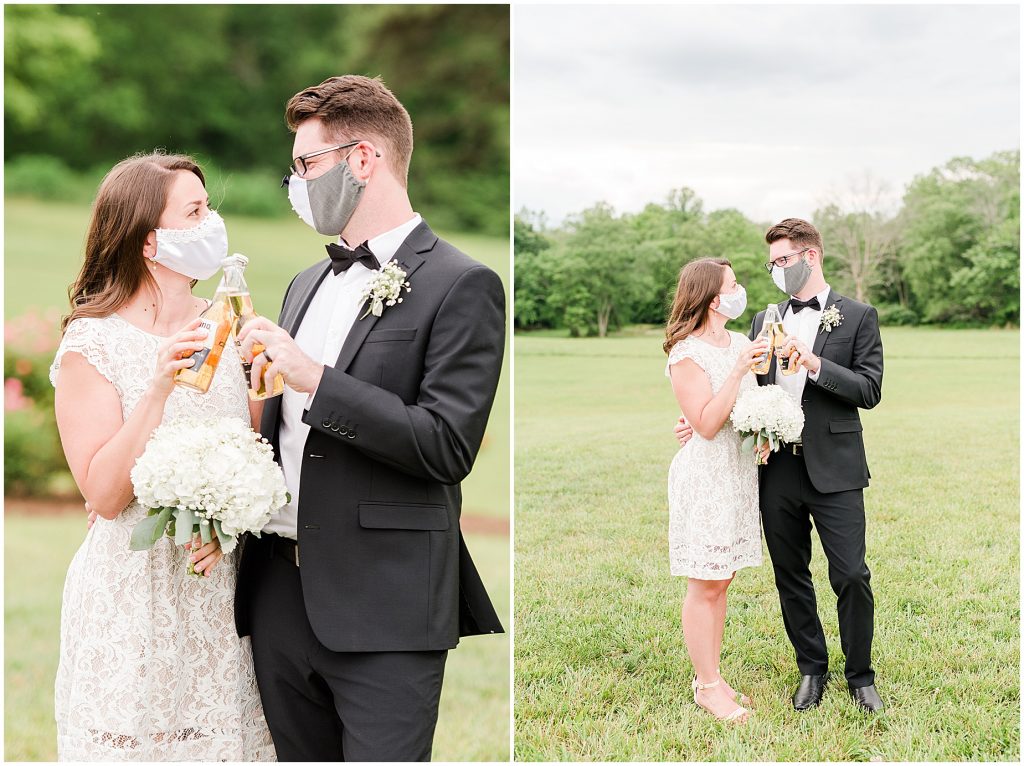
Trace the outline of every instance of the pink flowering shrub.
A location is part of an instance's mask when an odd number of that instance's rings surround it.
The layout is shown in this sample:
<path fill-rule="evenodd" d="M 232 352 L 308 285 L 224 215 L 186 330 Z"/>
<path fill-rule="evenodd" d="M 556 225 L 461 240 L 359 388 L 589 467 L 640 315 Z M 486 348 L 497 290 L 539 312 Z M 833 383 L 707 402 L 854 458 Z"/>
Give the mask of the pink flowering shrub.
<path fill-rule="evenodd" d="M 52 309 L 42 313 L 33 312 L 5 321 L 4 392 L 4 446 L 5 450 L 4 469 L 5 494 L 25 496 L 64 493 L 73 488 L 57 432 L 53 408 L 54 394 L 49 379 L 49 368 L 60 339 L 60 312 Z"/>

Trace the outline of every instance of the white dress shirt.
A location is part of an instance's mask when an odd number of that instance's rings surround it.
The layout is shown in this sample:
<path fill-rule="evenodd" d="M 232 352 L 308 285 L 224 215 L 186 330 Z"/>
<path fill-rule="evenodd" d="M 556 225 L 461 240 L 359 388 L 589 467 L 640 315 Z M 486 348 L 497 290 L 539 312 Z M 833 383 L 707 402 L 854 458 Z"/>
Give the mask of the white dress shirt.
<path fill-rule="evenodd" d="M 365 303 L 360 298 L 364 289 L 377 273 L 358 262 L 338 274 L 329 272 L 318 288 L 295 334 L 295 342 L 305 354 L 324 365 L 333 366 L 352 327 L 364 309 Z M 300 393 L 286 386 L 282 396 L 279 437 L 280 458 L 291 502 L 270 520 L 263 530 L 297 540 L 297 521 L 302 459 L 310 427 L 302 421 L 303 411 L 309 407 L 315 395 Z M 368 241 L 368 246 L 382 267 L 392 259 L 400 246 L 423 219 L 416 213 L 411 220 Z M 339 238 L 339 244 L 350 249 L 349 245 Z"/>
<path fill-rule="evenodd" d="M 787 335 L 795 336 L 805 343 L 809 349 L 813 349 L 823 311 L 830 292 L 830 288 L 827 284 L 816 297 L 820 305 L 819 311 L 804 307 L 799 313 L 793 311 L 792 306 L 788 306 L 783 321 L 783 327 Z M 792 396 L 802 408 L 802 395 L 809 373 L 801 365 L 796 373 L 789 375 L 783 375 L 781 369 L 776 368 L 775 383 Z M 811 380 L 816 381 L 820 370 L 810 375 Z"/>

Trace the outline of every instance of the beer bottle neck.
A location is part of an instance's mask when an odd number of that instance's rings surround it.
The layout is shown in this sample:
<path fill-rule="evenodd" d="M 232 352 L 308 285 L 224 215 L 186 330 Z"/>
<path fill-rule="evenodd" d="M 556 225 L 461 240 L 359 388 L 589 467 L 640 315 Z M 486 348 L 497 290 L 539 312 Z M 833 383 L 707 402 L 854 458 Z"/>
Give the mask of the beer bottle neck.
<path fill-rule="evenodd" d="M 248 288 L 243 275 L 243 268 L 237 266 L 226 266 L 224 269 L 224 278 L 223 283 L 227 291 L 233 294 L 248 292 Z"/>

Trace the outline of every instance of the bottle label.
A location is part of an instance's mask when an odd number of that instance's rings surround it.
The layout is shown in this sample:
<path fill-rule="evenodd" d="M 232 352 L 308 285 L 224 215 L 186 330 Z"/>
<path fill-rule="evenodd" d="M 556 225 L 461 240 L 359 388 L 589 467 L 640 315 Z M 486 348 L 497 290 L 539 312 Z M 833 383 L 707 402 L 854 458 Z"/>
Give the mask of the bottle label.
<path fill-rule="evenodd" d="M 212 322 L 206 319 L 201 319 L 199 329 L 206 329 L 207 335 L 201 340 L 205 345 L 204 349 L 194 352 L 192 357 L 195 361 L 192 367 L 188 368 L 193 371 L 198 371 L 206 361 L 212 351 L 213 345 L 216 335 L 217 326 Z"/>

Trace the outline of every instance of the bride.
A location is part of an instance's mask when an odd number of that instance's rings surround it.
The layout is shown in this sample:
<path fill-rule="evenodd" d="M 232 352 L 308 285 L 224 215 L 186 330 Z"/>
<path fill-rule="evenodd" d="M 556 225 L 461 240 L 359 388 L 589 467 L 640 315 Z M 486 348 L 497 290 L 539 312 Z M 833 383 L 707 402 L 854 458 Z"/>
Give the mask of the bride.
<path fill-rule="evenodd" d="M 747 720 L 749 699 L 736 693 L 721 677 L 719 666 L 724 629 L 727 590 L 738 568 L 760 565 L 762 559 L 756 455 L 741 452 L 741 437 L 727 423 L 738 394 L 757 385 L 750 367 L 769 347 L 765 339 L 749 342 L 744 335 L 724 329 L 728 320 L 738 318 L 746 308 L 746 296 L 727 260 L 705 258 L 688 263 L 681 272 L 666 332 L 664 350 L 668 355 L 666 370 L 682 412 L 694 431 L 691 440 L 677 453 L 671 465 L 668 486 L 670 515 L 669 532 L 671 574 L 689 578 L 682 610 L 683 636 L 696 674 L 692 683 L 695 703 L 722 721 L 739 722 Z"/>
<path fill-rule="evenodd" d="M 173 385 L 173 373 L 194 363 L 181 354 L 202 348 L 198 317 L 208 304 L 190 293 L 195 280 L 211 278 L 228 252 L 224 222 L 209 207 L 202 171 L 188 156 L 153 154 L 129 158 L 116 165 L 103 180 L 94 203 L 81 270 L 70 291 L 71 309 L 51 371 L 58 428 L 68 464 L 80 490 L 98 517 L 70 564 L 63 593 L 60 657 L 55 686 L 58 759 L 88 761 L 264 761 L 277 759 L 255 684 L 249 640 L 237 638 L 233 620 L 235 553 L 223 558 L 217 540 L 194 551 L 163 538 L 147 551 L 129 550 L 130 531 L 148 512 L 135 501 L 129 473 L 156 425 L 178 416 L 233 416 L 258 424 L 260 405 L 250 405 L 241 365 L 233 344 L 227 344 L 210 390 L 204 395 Z M 203 577 L 186 574 L 188 558 Z"/>

